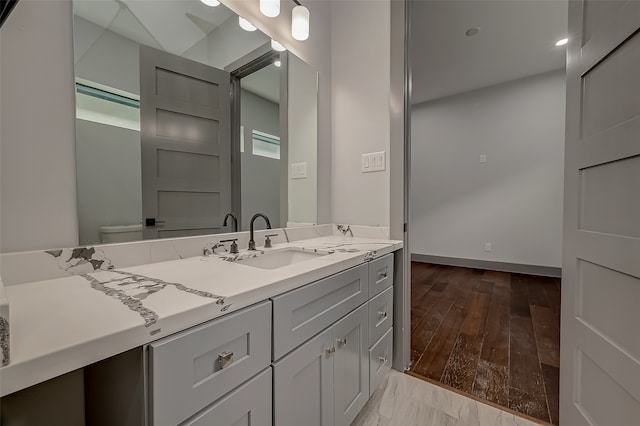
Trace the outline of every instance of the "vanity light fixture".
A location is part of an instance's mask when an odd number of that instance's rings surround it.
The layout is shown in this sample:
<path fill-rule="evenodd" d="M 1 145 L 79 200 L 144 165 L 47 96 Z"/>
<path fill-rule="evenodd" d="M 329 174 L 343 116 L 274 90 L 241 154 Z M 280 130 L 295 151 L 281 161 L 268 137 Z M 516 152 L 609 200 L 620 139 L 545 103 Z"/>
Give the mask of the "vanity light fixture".
<path fill-rule="evenodd" d="M 259 5 L 260 10 L 262 14 L 268 17 L 277 17 L 280 12 L 280 0 L 260 0 Z"/>
<path fill-rule="evenodd" d="M 247 31 L 251 32 L 256 31 L 257 28 L 254 25 L 244 18 L 240 16 L 239 17 L 239 24 L 241 28 Z"/>
<path fill-rule="evenodd" d="M 566 45 L 568 42 L 568 38 L 565 38 L 558 40 L 555 44 L 556 47 L 560 47 Z"/>
<path fill-rule="evenodd" d="M 273 50 L 280 52 L 286 51 L 287 50 L 282 44 L 277 41 L 273 39 L 271 39 L 271 46 Z"/>
<path fill-rule="evenodd" d="M 216 7 L 220 5 L 220 2 L 217 0 L 200 0 L 202 3 L 208 6 L 212 7 Z"/>
<path fill-rule="evenodd" d="M 292 0 L 296 5 L 292 11 L 292 26 L 291 33 L 293 38 L 297 40 L 302 41 L 307 40 L 309 36 L 309 10 L 304 6 L 297 0 Z"/>

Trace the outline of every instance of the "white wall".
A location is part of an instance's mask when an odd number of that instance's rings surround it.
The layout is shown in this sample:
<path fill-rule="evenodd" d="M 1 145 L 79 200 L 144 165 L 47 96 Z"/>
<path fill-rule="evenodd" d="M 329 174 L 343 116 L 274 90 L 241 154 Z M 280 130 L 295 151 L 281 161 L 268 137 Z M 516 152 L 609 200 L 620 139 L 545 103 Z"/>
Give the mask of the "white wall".
<path fill-rule="evenodd" d="M 75 245 L 78 238 L 75 171 L 73 61 L 72 48 L 72 18 L 70 1 L 20 1 L 0 30 L 0 66 L 2 70 L 0 80 L 0 158 L 1 228 L 0 250 L 6 252 Z"/>
<path fill-rule="evenodd" d="M 90 244 L 102 241 L 99 228 L 106 225 L 131 225 L 140 224 L 142 219 L 141 159 L 140 132 L 133 130 L 77 119 L 76 124 L 77 146 L 76 144 L 79 236 L 79 244 Z"/>
<path fill-rule="evenodd" d="M 317 223 L 317 185 L 318 181 L 317 158 L 317 127 L 318 116 L 317 93 L 317 72 L 295 56 L 289 55 L 288 66 L 288 165 L 307 162 L 307 177 L 300 179 L 291 179 L 289 172 L 288 191 L 288 222 L 305 223 Z"/>
<path fill-rule="evenodd" d="M 390 66 L 391 9 L 389 1 L 341 1 L 332 3 L 332 81 L 333 85 L 332 112 L 333 121 L 332 132 L 332 218 L 334 222 L 386 226 L 390 225 L 389 210 L 389 168 L 381 172 L 361 173 L 361 154 L 380 151 L 390 152 Z"/>
<path fill-rule="evenodd" d="M 70 0 L 59 0 L 51 2 L 20 1 L 1 31 L 2 92 L 1 171 L 2 198 L 1 215 L 2 231 L 0 249 L 5 252 L 76 245 L 78 240 L 75 178 L 72 17 Z M 332 221 L 389 225 L 389 171 L 364 176 L 359 173 L 360 153 L 389 149 L 389 42 L 390 10 L 389 1 L 310 1 L 305 4 L 311 12 L 310 38 L 303 42 L 294 41 L 290 35 L 290 11 L 294 3 L 283 2 L 281 15 L 276 19 L 260 16 L 257 0 L 222 0 L 234 11 L 252 20 L 267 34 L 279 40 L 294 53 L 319 71 L 318 152 L 318 219 L 320 223 Z M 332 94 L 342 95 L 333 103 Z M 338 193 L 333 198 L 332 189 Z"/>
<path fill-rule="evenodd" d="M 564 71 L 557 71 L 414 106 L 412 111 L 411 194 L 411 253 L 555 267 L 561 267 L 565 89 Z M 485 241 L 492 244 L 492 252 L 484 252 Z M 479 161 L 481 154 L 485 154 L 488 161 L 482 165 Z"/>

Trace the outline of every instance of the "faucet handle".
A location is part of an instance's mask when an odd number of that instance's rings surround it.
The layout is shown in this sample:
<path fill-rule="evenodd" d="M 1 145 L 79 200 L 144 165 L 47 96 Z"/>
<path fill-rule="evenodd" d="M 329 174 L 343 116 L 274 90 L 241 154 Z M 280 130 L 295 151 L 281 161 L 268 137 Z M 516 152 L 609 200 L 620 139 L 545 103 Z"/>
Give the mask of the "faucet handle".
<path fill-rule="evenodd" d="M 236 239 L 232 239 L 222 240 L 219 242 L 223 243 L 228 242 L 232 242 L 232 243 L 230 247 L 230 253 L 233 254 L 237 254 L 238 252 L 237 237 Z"/>
<path fill-rule="evenodd" d="M 279 235 L 279 234 L 275 233 L 277 234 L 269 234 L 265 235 L 265 242 L 264 247 L 267 248 L 272 248 L 272 243 L 270 237 L 275 237 Z"/>

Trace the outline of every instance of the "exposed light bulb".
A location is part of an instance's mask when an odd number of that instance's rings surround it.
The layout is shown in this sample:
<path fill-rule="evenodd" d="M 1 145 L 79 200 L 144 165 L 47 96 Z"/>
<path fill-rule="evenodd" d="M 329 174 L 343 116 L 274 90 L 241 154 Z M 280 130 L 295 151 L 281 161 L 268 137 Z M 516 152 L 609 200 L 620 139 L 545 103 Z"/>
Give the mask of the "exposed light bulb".
<path fill-rule="evenodd" d="M 208 6 L 215 7 L 216 7 L 220 5 L 220 2 L 217 0 L 199 0 L 204 4 Z"/>
<path fill-rule="evenodd" d="M 288 50 L 282 45 L 282 44 L 275 40 L 271 39 L 271 46 L 273 50 L 280 52 Z"/>
<path fill-rule="evenodd" d="M 268 17 L 277 17 L 280 12 L 280 0 L 260 0 L 259 7 L 262 14 Z"/>
<path fill-rule="evenodd" d="M 279 60 L 275 60 L 274 63 L 274 64 L 276 67 L 280 67 L 281 65 L 281 60 L 277 59 Z"/>
<path fill-rule="evenodd" d="M 568 42 L 568 38 L 564 38 L 559 40 L 554 45 L 558 47 L 566 45 Z"/>
<path fill-rule="evenodd" d="M 305 7 L 300 5 L 296 5 L 292 10 L 292 28 L 291 32 L 294 39 L 301 41 L 307 40 L 309 36 L 309 10 Z"/>
<path fill-rule="evenodd" d="M 247 31 L 251 32 L 256 31 L 257 28 L 250 22 L 244 18 L 240 16 L 239 17 L 239 24 L 241 28 Z"/>

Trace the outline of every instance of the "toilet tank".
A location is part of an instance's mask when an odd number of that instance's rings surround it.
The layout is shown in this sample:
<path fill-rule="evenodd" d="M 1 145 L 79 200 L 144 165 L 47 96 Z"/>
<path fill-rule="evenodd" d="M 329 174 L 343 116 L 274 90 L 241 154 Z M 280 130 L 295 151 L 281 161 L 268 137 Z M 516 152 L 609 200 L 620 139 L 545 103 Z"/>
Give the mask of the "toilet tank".
<path fill-rule="evenodd" d="M 135 225 L 128 225 L 106 226 L 100 227 L 101 243 L 112 243 L 121 242 L 138 241 L 143 239 L 142 224 L 137 224 Z"/>

